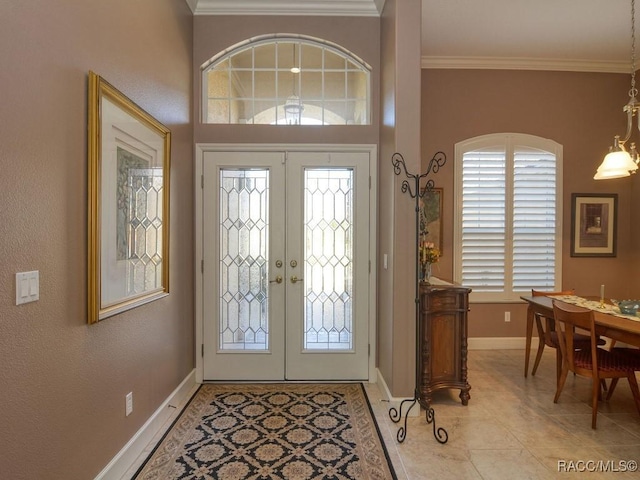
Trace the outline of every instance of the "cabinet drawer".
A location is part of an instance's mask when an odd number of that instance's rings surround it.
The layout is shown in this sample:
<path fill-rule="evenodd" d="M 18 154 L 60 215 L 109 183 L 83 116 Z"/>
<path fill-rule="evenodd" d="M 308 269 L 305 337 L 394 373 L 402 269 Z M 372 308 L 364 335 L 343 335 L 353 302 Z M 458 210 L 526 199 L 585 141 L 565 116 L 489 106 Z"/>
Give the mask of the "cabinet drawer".
<path fill-rule="evenodd" d="M 444 290 L 440 291 L 436 290 L 431 292 L 428 294 L 423 294 L 421 300 L 422 310 L 428 312 L 447 310 L 467 309 L 467 296 L 461 293 Z"/>

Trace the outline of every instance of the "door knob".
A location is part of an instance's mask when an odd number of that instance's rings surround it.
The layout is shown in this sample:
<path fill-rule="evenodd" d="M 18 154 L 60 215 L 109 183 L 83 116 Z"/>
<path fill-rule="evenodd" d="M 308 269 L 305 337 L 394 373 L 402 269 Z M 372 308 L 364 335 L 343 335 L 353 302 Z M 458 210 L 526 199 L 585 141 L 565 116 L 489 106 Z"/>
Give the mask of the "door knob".
<path fill-rule="evenodd" d="M 269 283 L 274 283 L 274 282 L 278 284 L 282 283 L 283 279 L 282 276 L 278 275 L 277 275 L 274 280 L 270 280 Z"/>
<path fill-rule="evenodd" d="M 302 278 L 298 278 L 298 277 L 294 275 L 290 277 L 290 282 L 294 284 L 298 282 L 302 282 L 303 280 Z"/>

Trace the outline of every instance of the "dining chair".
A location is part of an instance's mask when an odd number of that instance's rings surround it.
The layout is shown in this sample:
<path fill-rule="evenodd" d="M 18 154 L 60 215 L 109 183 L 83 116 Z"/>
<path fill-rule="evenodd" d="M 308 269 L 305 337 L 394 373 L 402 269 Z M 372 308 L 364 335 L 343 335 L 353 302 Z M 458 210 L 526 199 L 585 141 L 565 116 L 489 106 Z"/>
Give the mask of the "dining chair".
<path fill-rule="evenodd" d="M 539 314 L 535 314 L 535 319 L 539 340 L 537 352 L 532 371 L 532 375 L 535 375 L 542 357 L 545 346 L 556 349 L 556 380 L 559 379 L 561 368 L 561 353 L 559 349 L 558 339 L 554 325 L 554 319 Z M 590 348 L 590 339 L 589 335 L 578 333 L 574 333 L 574 344 L 577 349 Z M 532 289 L 532 296 L 546 296 L 569 295 L 574 295 L 574 290 L 570 290 L 551 292 L 540 291 Z M 598 338 L 598 345 L 604 345 L 605 340 Z"/>
<path fill-rule="evenodd" d="M 640 371 L 640 349 L 633 347 L 613 347 L 616 343 L 614 339 L 611 343 L 609 350 L 613 353 L 617 355 L 621 355 L 633 362 L 637 365 L 636 371 Z M 612 379 L 606 399 L 609 400 L 613 394 L 615 390 L 619 378 L 617 378 Z M 640 413 L 640 408 L 639 399 L 635 399 L 638 407 Z"/>
<path fill-rule="evenodd" d="M 562 366 L 553 403 L 557 403 L 565 383 L 569 370 L 577 375 L 592 378 L 592 429 L 596 428 L 598 401 L 601 397 L 601 380 L 609 379 L 627 378 L 639 413 L 640 413 L 640 392 L 634 372 L 640 368 L 640 361 L 629 356 L 622 355 L 615 352 L 606 350 L 597 346 L 597 336 L 595 330 L 595 318 L 592 310 L 563 303 L 553 300 L 555 326 L 562 358 Z M 579 350 L 575 348 L 574 339 L 574 332 L 577 327 L 589 332 L 590 348 Z M 607 396 L 611 396 L 611 388 Z"/>

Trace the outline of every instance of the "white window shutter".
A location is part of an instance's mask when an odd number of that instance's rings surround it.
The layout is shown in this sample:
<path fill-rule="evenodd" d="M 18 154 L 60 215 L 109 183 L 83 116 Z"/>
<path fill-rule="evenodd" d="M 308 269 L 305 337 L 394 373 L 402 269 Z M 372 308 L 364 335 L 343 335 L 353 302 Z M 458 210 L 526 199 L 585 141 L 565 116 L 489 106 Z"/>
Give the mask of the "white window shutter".
<path fill-rule="evenodd" d="M 562 148 L 553 141 L 523 134 L 495 134 L 468 140 L 456 145 L 456 193 L 460 208 L 456 209 L 454 244 L 459 248 L 459 255 L 454 261 L 455 281 L 472 289 L 472 301 L 512 301 L 533 290 L 555 290 L 560 283 L 561 260 L 560 255 L 561 209 L 561 160 L 557 154 Z"/>
<path fill-rule="evenodd" d="M 463 155 L 462 176 L 462 242 L 461 247 L 463 284 L 476 292 L 503 291 L 505 276 L 505 253 L 506 235 L 505 212 L 506 193 L 505 188 L 505 151 L 488 150 L 468 152 Z"/>
<path fill-rule="evenodd" d="M 532 289 L 552 291 L 555 287 L 555 277 L 556 185 L 556 156 L 548 152 L 518 147 L 514 152 L 513 227 L 513 291 L 524 293 Z"/>

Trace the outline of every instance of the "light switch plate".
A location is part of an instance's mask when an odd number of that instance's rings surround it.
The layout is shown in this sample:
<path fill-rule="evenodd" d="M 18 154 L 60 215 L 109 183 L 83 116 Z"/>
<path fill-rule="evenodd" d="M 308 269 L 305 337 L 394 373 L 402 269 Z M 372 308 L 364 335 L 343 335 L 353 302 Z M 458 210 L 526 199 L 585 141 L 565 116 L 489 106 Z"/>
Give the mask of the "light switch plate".
<path fill-rule="evenodd" d="M 29 272 L 22 272 L 16 273 L 16 305 L 32 302 L 39 300 L 39 271 L 31 271 Z"/>
<path fill-rule="evenodd" d="M 125 400 L 125 415 L 128 416 L 132 413 L 133 409 L 133 394 L 134 393 L 130 392 L 126 395 Z"/>

